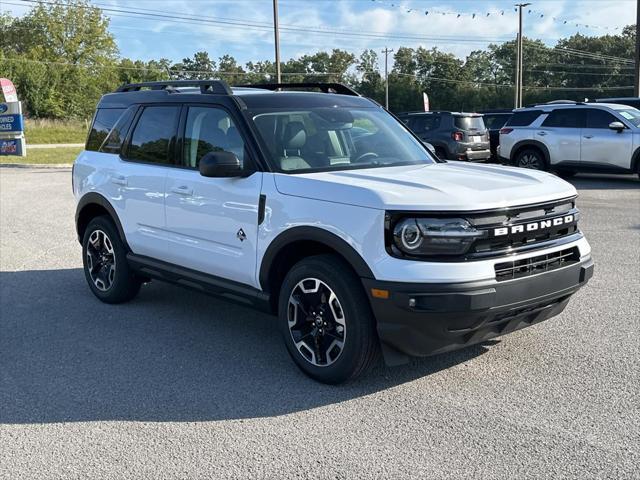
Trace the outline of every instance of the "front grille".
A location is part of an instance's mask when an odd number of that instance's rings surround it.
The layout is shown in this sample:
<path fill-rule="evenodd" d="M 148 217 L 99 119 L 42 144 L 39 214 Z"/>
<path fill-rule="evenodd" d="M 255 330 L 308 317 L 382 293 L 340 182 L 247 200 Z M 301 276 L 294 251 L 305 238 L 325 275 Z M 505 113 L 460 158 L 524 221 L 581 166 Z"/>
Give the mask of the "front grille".
<path fill-rule="evenodd" d="M 575 221 L 571 223 L 533 231 L 525 231 L 497 237 L 489 235 L 485 238 L 477 240 L 472 246 L 468 253 L 468 257 L 484 257 L 493 256 L 503 253 L 514 253 L 532 244 L 551 241 L 574 234 L 578 232 L 577 222 L 579 214 L 572 199 L 562 201 L 527 207 L 522 207 L 506 211 L 472 216 L 468 217 L 469 221 L 478 229 L 485 230 L 489 233 L 500 227 L 511 227 L 519 225 L 525 225 L 529 223 L 550 220 L 567 215 L 572 215 Z"/>
<path fill-rule="evenodd" d="M 510 280 L 555 270 L 573 264 L 578 263 L 580 258 L 577 246 L 572 248 L 519 260 L 499 263 L 495 264 L 495 273 L 497 281 L 501 281 Z"/>

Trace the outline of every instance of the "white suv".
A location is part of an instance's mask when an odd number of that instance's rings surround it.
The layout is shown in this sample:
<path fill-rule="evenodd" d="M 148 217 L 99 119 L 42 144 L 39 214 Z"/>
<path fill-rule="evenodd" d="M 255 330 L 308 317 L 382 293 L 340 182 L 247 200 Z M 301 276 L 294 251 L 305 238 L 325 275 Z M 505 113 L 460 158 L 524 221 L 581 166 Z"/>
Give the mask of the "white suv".
<path fill-rule="evenodd" d="M 291 357 L 305 373 L 323 382 L 336 383 L 355 377 L 369 366 L 381 350 L 388 363 L 463 347 L 545 320 L 563 311 L 570 298 L 593 274 L 589 245 L 577 226 L 576 191 L 571 185 L 547 173 L 438 160 L 405 126 L 376 103 L 339 84 L 293 84 L 230 88 L 221 81 L 186 81 L 127 85 L 100 100 L 85 150 L 74 164 L 73 188 L 77 201 L 76 226 L 82 247 L 86 280 L 94 294 L 105 303 L 130 301 L 152 278 L 211 293 L 278 315 L 278 324 Z M 320 92 L 284 90 L 319 88 Z"/>
<path fill-rule="evenodd" d="M 511 118 L 500 131 L 499 154 L 502 161 L 516 166 L 540 170 L 553 170 L 569 176 L 577 172 L 624 173 L 640 173 L 640 111 L 630 106 L 616 104 L 563 102 L 564 103 L 551 103 L 515 110 Z"/>

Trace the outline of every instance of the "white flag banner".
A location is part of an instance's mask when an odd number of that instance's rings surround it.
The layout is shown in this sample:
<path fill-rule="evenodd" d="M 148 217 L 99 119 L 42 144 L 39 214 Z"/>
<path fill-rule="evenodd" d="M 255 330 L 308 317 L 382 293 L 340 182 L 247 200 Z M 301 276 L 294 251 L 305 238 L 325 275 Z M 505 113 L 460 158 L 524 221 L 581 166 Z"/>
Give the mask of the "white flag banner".
<path fill-rule="evenodd" d="M 423 96 L 424 110 L 426 112 L 430 111 L 429 98 L 426 92 L 423 92 Z"/>
<path fill-rule="evenodd" d="M 4 78 L 0 78 L 0 87 L 4 96 L 6 103 L 10 103 L 18 101 L 16 90 L 12 82 L 8 79 Z"/>

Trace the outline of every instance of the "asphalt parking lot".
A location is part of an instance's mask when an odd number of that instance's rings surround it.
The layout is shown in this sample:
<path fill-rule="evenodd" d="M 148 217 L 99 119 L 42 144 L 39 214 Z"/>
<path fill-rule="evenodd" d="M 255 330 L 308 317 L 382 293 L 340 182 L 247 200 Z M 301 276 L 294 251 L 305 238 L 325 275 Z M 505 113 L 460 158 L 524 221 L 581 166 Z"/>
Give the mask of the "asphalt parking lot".
<path fill-rule="evenodd" d="M 145 287 L 138 298 L 127 305 L 107 306 L 96 300 L 85 285 L 74 227 L 74 210 L 69 169 L 0 168 L 0 478 L 339 478 L 640 478 L 640 182 L 637 177 L 579 176 L 572 180 L 580 192 L 581 225 L 592 245 L 597 270 L 591 282 L 575 296 L 562 316 L 487 344 L 393 368 L 378 367 L 357 382 L 334 388 L 309 381 L 291 362 L 269 316 L 207 296 L 155 282 Z"/>

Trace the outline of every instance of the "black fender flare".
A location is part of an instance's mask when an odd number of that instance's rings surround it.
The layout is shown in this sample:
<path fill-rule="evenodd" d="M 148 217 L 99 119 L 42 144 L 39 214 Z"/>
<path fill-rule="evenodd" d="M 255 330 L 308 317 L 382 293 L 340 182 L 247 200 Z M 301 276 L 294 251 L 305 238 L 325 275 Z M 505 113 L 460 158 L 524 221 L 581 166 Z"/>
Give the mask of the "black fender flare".
<path fill-rule="evenodd" d="M 267 291 L 268 287 L 269 275 L 275 259 L 282 249 L 295 242 L 306 240 L 321 243 L 334 250 L 343 257 L 351 266 L 359 277 L 364 278 L 375 278 L 371 270 L 368 265 L 356 250 L 347 242 L 337 235 L 319 227 L 305 226 L 296 226 L 288 229 L 279 234 L 270 244 L 262 258 L 259 274 L 259 281 L 263 290 Z"/>
<path fill-rule="evenodd" d="M 79 242 L 82 243 L 79 226 L 79 220 L 83 210 L 92 205 L 97 205 L 105 209 L 111 217 L 115 225 L 121 239 L 128 250 L 130 250 L 125 235 L 124 230 L 117 214 L 114 208 L 108 200 L 101 194 L 94 192 L 90 192 L 82 196 L 78 202 L 76 209 L 75 218 L 76 230 Z"/>
<path fill-rule="evenodd" d="M 538 140 L 530 139 L 526 139 L 518 142 L 512 147 L 510 160 L 512 164 L 515 164 L 515 160 L 516 152 L 523 148 L 529 147 L 533 147 L 537 148 L 542 151 L 547 167 L 551 166 L 550 159 L 550 154 L 548 149 L 546 145 Z"/>
<path fill-rule="evenodd" d="M 640 148 L 639 146 L 634 152 L 632 156 L 630 167 L 632 173 L 640 173 Z"/>

